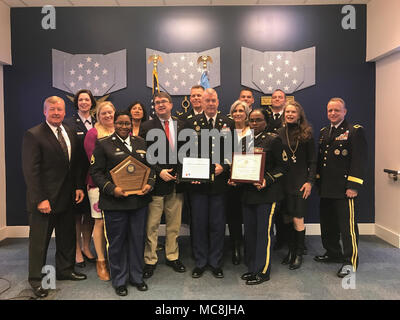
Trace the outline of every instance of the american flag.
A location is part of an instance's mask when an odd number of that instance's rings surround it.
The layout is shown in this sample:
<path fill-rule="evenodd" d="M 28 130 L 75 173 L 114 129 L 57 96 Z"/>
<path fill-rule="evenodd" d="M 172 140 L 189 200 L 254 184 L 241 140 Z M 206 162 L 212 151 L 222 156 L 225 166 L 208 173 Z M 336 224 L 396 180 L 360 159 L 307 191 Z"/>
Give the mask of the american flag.
<path fill-rule="evenodd" d="M 152 91 L 152 96 L 150 109 L 149 118 L 151 119 L 155 118 L 156 114 L 155 116 L 154 96 L 155 94 L 160 92 L 159 88 L 158 73 L 156 68 L 153 68 L 152 76 L 153 80 Z"/>

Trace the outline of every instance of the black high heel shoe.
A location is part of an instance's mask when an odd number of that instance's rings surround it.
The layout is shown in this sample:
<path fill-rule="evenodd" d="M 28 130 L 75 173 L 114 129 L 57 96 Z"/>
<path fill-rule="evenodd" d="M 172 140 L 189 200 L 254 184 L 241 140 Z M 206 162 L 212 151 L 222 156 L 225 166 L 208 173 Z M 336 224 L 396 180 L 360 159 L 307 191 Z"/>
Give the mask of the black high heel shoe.
<path fill-rule="evenodd" d="M 87 257 L 83 251 L 82 250 L 82 254 L 84 258 L 84 259 L 91 263 L 96 263 L 96 258 L 91 258 Z"/>
<path fill-rule="evenodd" d="M 85 268 L 86 266 L 86 265 L 85 261 L 81 261 L 83 262 L 75 262 L 75 266 L 76 266 L 80 268 Z"/>

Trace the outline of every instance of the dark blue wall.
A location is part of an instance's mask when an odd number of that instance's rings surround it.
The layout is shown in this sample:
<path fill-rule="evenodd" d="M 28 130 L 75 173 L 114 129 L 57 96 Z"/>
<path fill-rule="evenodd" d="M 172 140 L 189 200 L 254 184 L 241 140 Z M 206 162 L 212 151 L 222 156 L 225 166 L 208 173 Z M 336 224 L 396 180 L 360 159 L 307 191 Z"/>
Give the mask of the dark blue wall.
<path fill-rule="evenodd" d="M 25 187 L 21 167 L 21 149 L 23 133 L 29 128 L 43 121 L 42 107 L 44 98 L 51 95 L 65 97 L 66 93 L 52 87 L 52 72 L 51 49 L 57 49 L 71 54 L 88 53 L 106 54 L 127 48 L 127 88 L 111 94 L 110 100 L 120 109 L 126 108 L 130 102 L 138 99 L 148 104 L 152 90 L 146 87 L 146 47 L 166 52 L 198 52 L 221 46 L 221 86 L 217 88 L 220 98 L 220 110 L 227 112 L 232 102 L 237 99 L 240 88 L 240 48 L 243 46 L 261 51 L 296 51 L 316 45 L 316 85 L 295 93 L 295 97 L 305 108 L 307 115 L 317 134 L 322 126 L 326 125 L 326 105 L 330 97 L 341 96 L 347 103 L 349 120 L 364 125 L 369 143 L 368 173 L 366 177 L 359 222 L 374 222 L 374 164 L 375 98 L 375 64 L 365 62 L 366 34 L 366 5 L 356 5 L 357 23 L 356 30 L 343 30 L 341 26 L 341 6 L 337 5 L 322 6 L 171 7 L 155 8 L 146 7 L 136 8 L 56 8 L 56 30 L 42 30 L 41 25 L 41 8 L 12 8 L 11 15 L 13 65 L 4 67 L 7 188 L 7 225 L 27 225 L 25 205 Z M 314 193 L 306 222 L 318 223 L 318 199 Z M 175 97 L 174 104 L 179 107 L 183 97 Z M 67 102 L 68 116 L 72 111 L 72 104 Z M 256 101 L 260 101 L 261 93 L 256 93 Z"/>

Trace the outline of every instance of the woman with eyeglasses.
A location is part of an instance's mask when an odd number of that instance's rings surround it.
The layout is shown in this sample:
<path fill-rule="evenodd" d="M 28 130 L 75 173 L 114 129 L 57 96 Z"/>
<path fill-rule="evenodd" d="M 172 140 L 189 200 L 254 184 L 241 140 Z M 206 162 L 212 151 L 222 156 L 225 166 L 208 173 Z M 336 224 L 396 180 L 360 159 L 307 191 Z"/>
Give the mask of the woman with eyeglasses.
<path fill-rule="evenodd" d="M 145 229 L 147 218 L 148 205 L 151 200 L 149 193 L 155 184 L 155 172 L 151 170 L 147 183 L 137 194 L 129 195 L 120 187 L 115 185 L 110 173 L 113 168 L 130 156 L 148 166 L 146 159 L 146 141 L 140 137 L 131 136 L 132 119 L 127 112 L 116 112 L 114 122 L 115 131 L 111 136 L 97 141 L 92 157 L 90 171 L 93 180 L 100 190 L 99 208 L 104 211 L 105 228 L 108 246 L 108 253 L 112 283 L 117 295 L 124 296 L 128 295 L 127 284 L 129 283 L 140 291 L 145 291 L 149 288 L 143 280 Z M 132 171 L 136 168 L 131 163 Z"/>

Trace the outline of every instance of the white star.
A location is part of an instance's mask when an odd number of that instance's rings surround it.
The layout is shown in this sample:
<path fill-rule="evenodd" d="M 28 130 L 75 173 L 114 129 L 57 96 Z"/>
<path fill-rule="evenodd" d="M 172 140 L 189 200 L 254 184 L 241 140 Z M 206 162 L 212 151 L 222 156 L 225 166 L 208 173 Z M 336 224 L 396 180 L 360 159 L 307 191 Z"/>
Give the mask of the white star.
<path fill-rule="evenodd" d="M 166 68 L 165 71 L 166 74 L 169 74 L 170 73 L 170 69 L 168 68 Z"/>
<path fill-rule="evenodd" d="M 272 91 L 273 89 L 272 85 L 271 87 L 270 85 L 268 88 L 268 91 Z"/>
<path fill-rule="evenodd" d="M 181 86 L 186 86 L 186 82 L 184 80 L 181 82 Z"/>
<path fill-rule="evenodd" d="M 94 80 L 97 81 L 99 80 L 99 77 L 96 75 L 95 74 Z"/>
<path fill-rule="evenodd" d="M 79 81 L 82 81 L 83 80 L 83 76 L 81 75 L 79 75 L 78 78 Z"/>
<path fill-rule="evenodd" d="M 262 79 L 260 82 L 260 84 L 264 85 L 265 83 L 266 82 Z"/>
<path fill-rule="evenodd" d="M 176 86 L 173 88 L 174 92 L 177 92 L 178 90 L 178 88 Z"/>
<path fill-rule="evenodd" d="M 107 83 L 103 82 L 102 87 L 105 88 L 107 87 Z"/>
<path fill-rule="evenodd" d="M 108 70 L 107 69 L 103 69 L 102 74 L 103 72 L 103 75 L 108 73 Z"/>
<path fill-rule="evenodd" d="M 79 63 L 78 66 L 78 68 L 83 68 L 83 64 L 81 63 Z"/>
<path fill-rule="evenodd" d="M 295 79 L 291 82 L 294 84 L 297 84 L 298 81 Z"/>
<path fill-rule="evenodd" d="M 75 74 L 75 70 L 73 69 L 71 70 L 70 71 L 70 75 L 74 75 Z"/>
<path fill-rule="evenodd" d="M 95 94 L 99 93 L 99 89 L 97 88 L 95 88 L 94 91 Z"/>
<path fill-rule="evenodd" d="M 295 72 L 297 72 L 297 67 L 296 66 L 291 69 Z"/>
<path fill-rule="evenodd" d="M 90 87 L 91 85 L 90 81 L 89 83 L 88 81 L 86 84 L 86 87 Z"/>
<path fill-rule="evenodd" d="M 278 66 L 276 69 L 277 72 L 280 72 L 281 70 L 280 66 L 279 68 Z"/>
<path fill-rule="evenodd" d="M 277 60 L 281 60 L 282 56 L 281 55 L 277 55 Z"/>
<path fill-rule="evenodd" d="M 174 62 L 172 63 L 174 67 L 177 67 L 177 62 Z"/>
<path fill-rule="evenodd" d="M 189 64 L 189 66 L 193 67 L 194 65 L 193 61 L 190 61 Z"/>
<path fill-rule="evenodd" d="M 197 70 L 199 73 L 202 73 L 202 70 L 199 66 Z"/>
<path fill-rule="evenodd" d="M 86 72 L 87 74 L 91 74 L 91 70 L 89 69 L 87 69 Z"/>
<path fill-rule="evenodd" d="M 178 79 L 178 75 L 176 74 L 174 74 L 173 77 L 174 80 L 177 80 Z"/>
<path fill-rule="evenodd" d="M 289 74 L 287 72 L 284 74 L 285 78 L 288 78 L 289 76 Z"/>
<path fill-rule="evenodd" d="M 270 67 L 271 66 L 272 66 L 274 62 L 271 60 L 269 62 Z"/>
<path fill-rule="evenodd" d="M 200 79 L 197 83 L 199 86 L 201 83 Z"/>
<path fill-rule="evenodd" d="M 281 84 L 281 80 L 277 80 L 276 83 L 278 85 L 280 85 Z"/>
<path fill-rule="evenodd" d="M 91 62 L 92 60 L 92 58 L 91 57 L 87 57 L 86 60 L 86 62 Z"/>
<path fill-rule="evenodd" d="M 289 86 L 285 86 L 284 89 L 286 91 L 288 91 L 289 90 Z"/>
<path fill-rule="evenodd" d="M 99 63 L 97 61 L 94 65 L 96 68 L 99 67 Z"/>
<path fill-rule="evenodd" d="M 194 75 L 191 73 L 190 75 L 189 73 L 189 78 L 192 79 L 194 79 Z"/>
<path fill-rule="evenodd" d="M 168 81 L 166 81 L 165 84 L 166 87 L 169 87 L 170 86 L 170 82 Z"/>
<path fill-rule="evenodd" d="M 180 60 L 181 59 L 183 62 L 185 60 L 185 56 L 181 56 Z"/>
<path fill-rule="evenodd" d="M 271 73 L 269 73 L 268 76 L 268 78 L 272 79 L 273 78 L 273 74 Z"/>
<path fill-rule="evenodd" d="M 74 82 L 70 82 L 70 86 L 73 87 L 75 87 L 75 83 Z"/>
<path fill-rule="evenodd" d="M 289 65 L 290 63 L 290 61 L 289 60 L 285 60 L 285 65 Z"/>
<path fill-rule="evenodd" d="M 183 67 L 181 70 L 182 73 L 185 73 L 186 71 L 185 67 L 184 69 Z"/>

